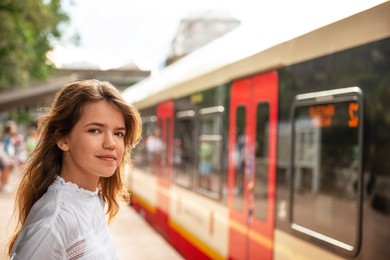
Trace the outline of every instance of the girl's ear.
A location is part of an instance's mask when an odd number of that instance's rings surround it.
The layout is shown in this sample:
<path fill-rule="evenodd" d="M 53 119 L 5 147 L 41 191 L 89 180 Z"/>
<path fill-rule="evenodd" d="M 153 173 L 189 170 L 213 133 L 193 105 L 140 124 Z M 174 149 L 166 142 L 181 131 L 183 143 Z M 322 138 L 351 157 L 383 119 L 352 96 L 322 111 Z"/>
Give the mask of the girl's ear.
<path fill-rule="evenodd" d="M 58 141 L 57 140 L 57 145 L 59 148 L 60 149 L 63 151 L 68 151 L 69 149 L 68 143 L 66 138 L 65 137 L 63 138 Z"/>

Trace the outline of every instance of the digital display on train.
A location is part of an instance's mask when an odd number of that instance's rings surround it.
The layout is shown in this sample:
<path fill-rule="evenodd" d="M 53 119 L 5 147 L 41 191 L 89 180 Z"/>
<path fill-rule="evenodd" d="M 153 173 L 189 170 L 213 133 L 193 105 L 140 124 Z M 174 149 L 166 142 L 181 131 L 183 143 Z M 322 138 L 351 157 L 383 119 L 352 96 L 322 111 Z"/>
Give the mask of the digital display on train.
<path fill-rule="evenodd" d="M 317 128 L 338 127 L 342 127 L 357 128 L 359 124 L 359 104 L 355 101 L 350 101 L 346 102 L 341 102 L 325 104 L 319 104 L 306 106 L 297 108 L 296 113 L 296 118 L 305 118 L 309 119 L 312 126 Z"/>

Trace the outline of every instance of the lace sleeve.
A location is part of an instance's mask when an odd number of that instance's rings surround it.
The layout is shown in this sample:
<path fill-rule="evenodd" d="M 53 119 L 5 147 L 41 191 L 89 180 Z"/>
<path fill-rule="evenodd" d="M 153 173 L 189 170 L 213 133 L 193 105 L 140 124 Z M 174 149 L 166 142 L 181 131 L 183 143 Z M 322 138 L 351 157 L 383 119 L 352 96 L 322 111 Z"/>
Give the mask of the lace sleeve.
<path fill-rule="evenodd" d="M 84 239 L 77 242 L 70 246 L 66 249 L 67 259 L 71 260 L 75 260 L 80 258 L 84 255 L 85 249 L 85 241 Z"/>

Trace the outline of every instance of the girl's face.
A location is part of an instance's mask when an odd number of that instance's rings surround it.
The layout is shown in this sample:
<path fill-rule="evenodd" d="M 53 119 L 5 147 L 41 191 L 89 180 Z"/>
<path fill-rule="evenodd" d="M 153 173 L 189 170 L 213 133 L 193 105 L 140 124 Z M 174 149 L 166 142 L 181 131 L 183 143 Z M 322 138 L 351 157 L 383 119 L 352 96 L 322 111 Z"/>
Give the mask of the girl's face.
<path fill-rule="evenodd" d="M 115 107 L 111 104 L 105 101 L 88 103 L 83 107 L 83 111 L 80 119 L 74 127 L 69 135 L 57 143 L 59 147 L 63 152 L 63 164 L 61 172 L 61 176 L 67 181 L 73 182 L 84 188 L 91 190 L 95 190 L 100 177 L 111 177 L 123 159 L 124 151 L 125 120 L 123 114 Z"/>

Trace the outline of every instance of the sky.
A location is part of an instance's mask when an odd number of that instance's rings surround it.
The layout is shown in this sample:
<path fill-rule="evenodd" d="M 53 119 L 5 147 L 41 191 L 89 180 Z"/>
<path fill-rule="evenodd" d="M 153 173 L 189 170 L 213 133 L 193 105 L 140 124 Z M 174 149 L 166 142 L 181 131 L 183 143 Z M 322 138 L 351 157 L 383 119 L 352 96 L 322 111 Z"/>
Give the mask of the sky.
<path fill-rule="evenodd" d="M 62 0 L 65 10 L 70 17 L 70 24 L 65 27 L 62 40 L 54 42 L 55 49 L 48 56 L 58 68 L 87 66 L 89 68 L 111 69 L 132 63 L 136 64 L 141 69 L 155 71 L 161 69 L 181 19 L 186 17 L 192 12 L 215 10 L 226 13 L 241 21 L 241 26 L 250 26 L 271 23 L 277 23 L 281 26 L 288 26 L 294 20 L 294 27 L 304 26 L 310 23 L 314 26 L 321 23 L 320 19 L 330 19 L 341 15 L 347 11 L 375 5 L 384 0 L 330 0 L 324 1 L 302 0 L 268 0 L 163 0 Z M 69 40 L 76 32 L 80 37 L 80 42 L 77 46 Z"/>

